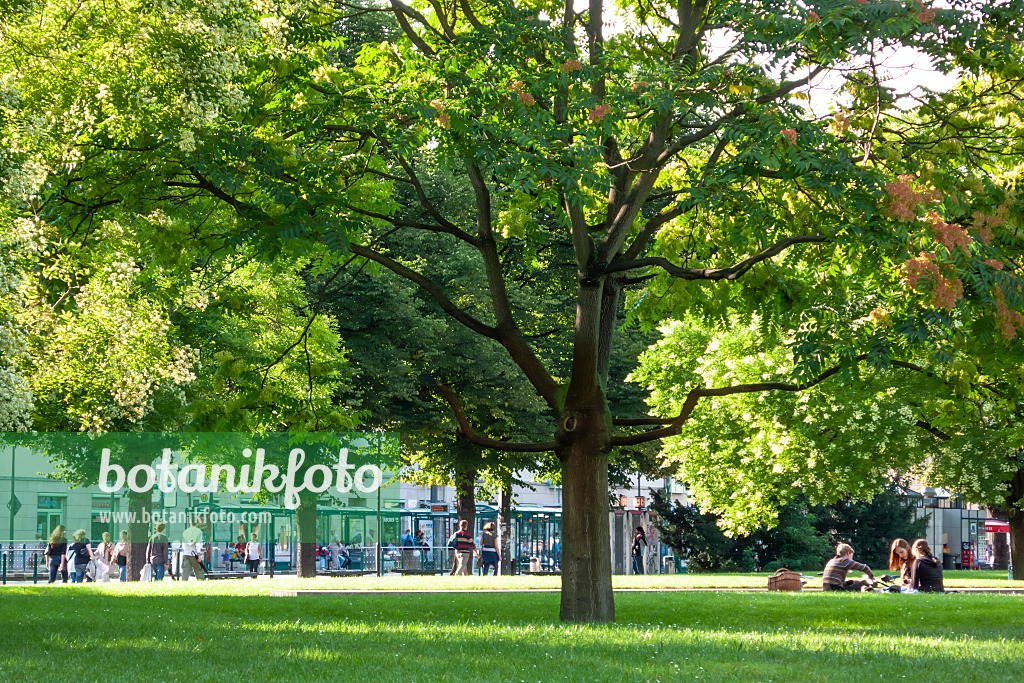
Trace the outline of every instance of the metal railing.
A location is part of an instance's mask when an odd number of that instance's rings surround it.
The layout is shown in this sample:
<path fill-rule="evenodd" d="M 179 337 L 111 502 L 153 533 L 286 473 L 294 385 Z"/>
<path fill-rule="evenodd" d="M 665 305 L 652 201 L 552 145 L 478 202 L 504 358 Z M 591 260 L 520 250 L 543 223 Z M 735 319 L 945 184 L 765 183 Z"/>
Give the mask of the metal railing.
<path fill-rule="evenodd" d="M 30 542 L 10 542 L 0 543 L 0 585 L 6 585 L 8 580 L 27 580 L 31 574 L 33 583 L 38 583 L 40 568 L 47 577 L 48 573 L 43 553 L 47 544 L 36 541 Z"/>

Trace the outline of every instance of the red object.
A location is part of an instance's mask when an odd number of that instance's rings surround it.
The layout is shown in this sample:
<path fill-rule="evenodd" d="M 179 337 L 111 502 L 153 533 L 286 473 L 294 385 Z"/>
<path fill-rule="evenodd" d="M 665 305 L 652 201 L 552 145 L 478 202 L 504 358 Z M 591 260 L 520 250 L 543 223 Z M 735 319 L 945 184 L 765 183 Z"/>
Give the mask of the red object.
<path fill-rule="evenodd" d="M 974 566 L 974 549 L 963 549 L 962 552 L 961 564 L 964 569 L 968 569 Z"/>
<path fill-rule="evenodd" d="M 1009 527 L 1008 522 L 994 519 L 985 519 L 985 533 L 1009 533 Z"/>

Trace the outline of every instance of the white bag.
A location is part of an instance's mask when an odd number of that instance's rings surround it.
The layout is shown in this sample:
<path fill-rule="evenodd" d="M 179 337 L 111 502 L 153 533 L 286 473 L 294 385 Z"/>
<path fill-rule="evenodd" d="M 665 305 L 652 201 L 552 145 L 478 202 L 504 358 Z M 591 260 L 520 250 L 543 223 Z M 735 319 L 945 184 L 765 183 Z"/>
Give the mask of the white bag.
<path fill-rule="evenodd" d="M 146 563 L 140 573 L 140 581 L 145 582 L 152 581 L 152 564 Z"/>

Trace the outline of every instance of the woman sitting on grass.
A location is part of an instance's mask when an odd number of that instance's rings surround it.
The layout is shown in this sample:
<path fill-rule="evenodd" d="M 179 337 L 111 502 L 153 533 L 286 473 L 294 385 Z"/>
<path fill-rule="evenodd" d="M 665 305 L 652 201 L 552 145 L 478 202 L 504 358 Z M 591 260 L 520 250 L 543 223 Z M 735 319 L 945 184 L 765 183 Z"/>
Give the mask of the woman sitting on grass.
<path fill-rule="evenodd" d="M 923 539 L 917 539 L 912 546 L 913 561 L 911 567 L 911 588 L 923 592 L 944 592 L 942 566 L 933 556 L 927 541 Z"/>
<path fill-rule="evenodd" d="M 889 571 L 899 571 L 900 585 L 892 587 L 893 593 L 898 588 L 900 592 L 909 592 L 913 590 L 911 587 L 911 568 L 912 564 L 911 547 L 907 541 L 901 538 L 897 538 L 891 543 L 889 562 Z"/>

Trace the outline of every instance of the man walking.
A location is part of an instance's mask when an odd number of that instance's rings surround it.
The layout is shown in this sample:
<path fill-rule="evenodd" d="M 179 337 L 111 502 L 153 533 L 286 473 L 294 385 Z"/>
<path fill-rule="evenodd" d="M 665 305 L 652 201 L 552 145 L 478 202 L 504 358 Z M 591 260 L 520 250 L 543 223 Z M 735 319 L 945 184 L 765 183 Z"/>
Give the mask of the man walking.
<path fill-rule="evenodd" d="M 205 580 L 206 573 L 199 559 L 203 544 L 203 535 L 201 530 L 192 519 L 189 527 L 183 532 L 182 541 L 182 566 L 180 572 L 180 581 L 187 581 L 189 576 L 194 575 L 197 580 Z"/>
<path fill-rule="evenodd" d="M 471 535 L 468 530 L 469 524 L 467 520 L 459 520 L 459 529 L 455 535 L 455 549 L 458 563 L 455 574 L 467 576 L 471 575 L 472 563 L 476 547 Z"/>

